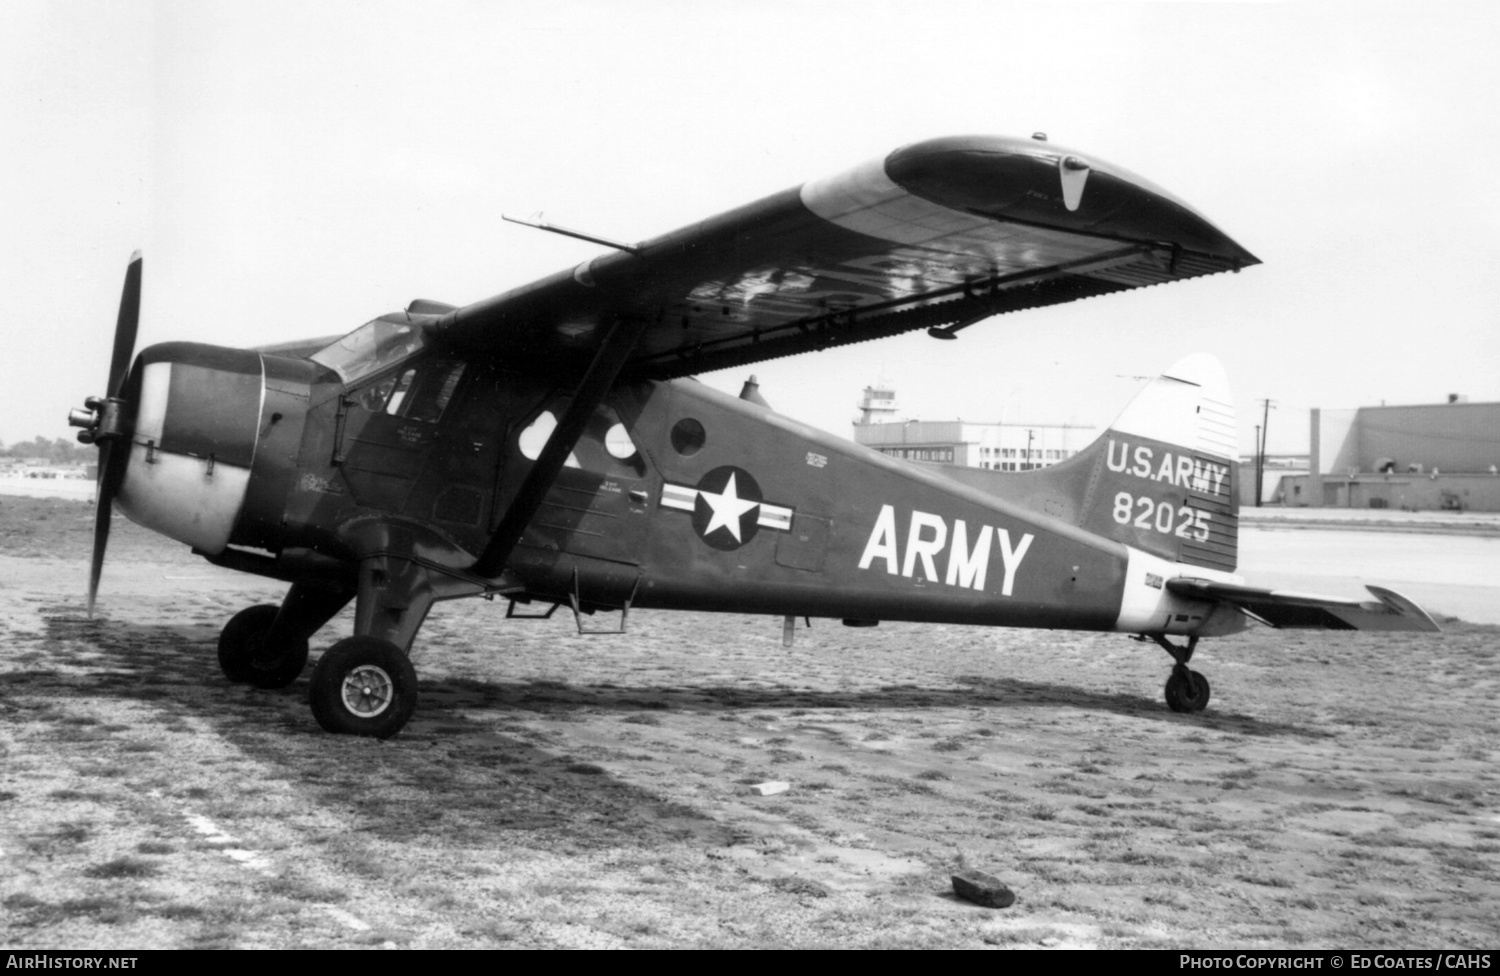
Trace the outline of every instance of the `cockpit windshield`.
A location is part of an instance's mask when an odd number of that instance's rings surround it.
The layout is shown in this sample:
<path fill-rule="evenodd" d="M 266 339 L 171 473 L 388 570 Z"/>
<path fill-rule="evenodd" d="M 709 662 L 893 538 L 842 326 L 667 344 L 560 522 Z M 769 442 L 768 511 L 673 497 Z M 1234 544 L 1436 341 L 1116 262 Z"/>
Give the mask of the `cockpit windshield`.
<path fill-rule="evenodd" d="M 395 313 L 372 320 L 311 356 L 312 360 L 336 371 L 347 386 L 376 371 L 412 355 L 424 347 L 426 340 L 421 327 L 409 321 L 404 314 Z"/>

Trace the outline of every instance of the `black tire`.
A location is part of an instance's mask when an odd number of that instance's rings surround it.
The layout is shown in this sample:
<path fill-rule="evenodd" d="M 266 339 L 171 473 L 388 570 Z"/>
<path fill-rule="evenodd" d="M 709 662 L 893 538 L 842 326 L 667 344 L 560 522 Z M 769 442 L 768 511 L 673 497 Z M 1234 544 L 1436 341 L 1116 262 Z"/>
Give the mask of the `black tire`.
<path fill-rule="evenodd" d="M 325 731 L 385 739 L 395 735 L 405 726 L 416 706 L 418 695 L 417 676 L 407 656 L 394 644 L 377 638 L 356 636 L 338 642 L 325 653 L 314 669 L 310 685 L 309 702 L 316 721 Z"/>
<path fill-rule="evenodd" d="M 222 671 L 231 682 L 250 684 L 255 687 L 266 689 L 282 688 L 294 682 L 305 667 L 308 655 L 308 641 L 298 641 L 273 649 L 265 646 L 264 639 L 280 611 L 275 605 L 257 605 L 242 610 L 229 621 L 221 632 L 218 644 L 218 659 Z"/>
<path fill-rule="evenodd" d="M 1164 693 L 1167 704 L 1172 711 L 1182 713 L 1193 713 L 1202 711 L 1208 705 L 1211 695 L 1211 689 L 1207 678 L 1200 673 L 1189 669 L 1184 666 L 1174 668 L 1165 685 Z"/>

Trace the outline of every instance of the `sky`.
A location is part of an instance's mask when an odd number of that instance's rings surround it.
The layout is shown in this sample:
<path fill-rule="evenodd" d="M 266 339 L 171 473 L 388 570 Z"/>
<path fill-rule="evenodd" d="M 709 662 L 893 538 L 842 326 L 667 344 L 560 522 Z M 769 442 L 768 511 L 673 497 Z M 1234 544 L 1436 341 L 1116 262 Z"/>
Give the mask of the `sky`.
<path fill-rule="evenodd" d="M 643 240 L 927 138 L 961 133 L 1033 134 L 1133 171 L 1182 198 L 1266 263 L 1242 271 L 995 318 L 944 344 L 922 333 L 708 375 L 703 380 L 734 394 L 751 372 L 776 410 L 846 437 L 863 386 L 889 382 L 909 418 L 1106 425 L 1147 378 L 1189 353 L 1212 352 L 1225 363 L 1239 409 L 1241 453 L 1249 455 L 1268 398 L 1270 452 L 1306 451 L 1309 408 L 1500 399 L 1500 188 L 1493 174 L 1500 124 L 1492 99 L 1500 87 L 1500 3 L 1245 3 L 652 0 L 597 2 L 113 2 L 6 0 L 0 7 L 0 305 L 6 346 L 0 362 L 0 442 L 70 435 L 65 413 L 104 386 L 123 271 L 133 250 L 146 254 L 140 347 L 174 338 L 241 347 L 344 332 L 419 297 L 464 305 L 579 263 L 601 248 L 501 221 L 501 213 L 531 214 L 617 240 Z"/>

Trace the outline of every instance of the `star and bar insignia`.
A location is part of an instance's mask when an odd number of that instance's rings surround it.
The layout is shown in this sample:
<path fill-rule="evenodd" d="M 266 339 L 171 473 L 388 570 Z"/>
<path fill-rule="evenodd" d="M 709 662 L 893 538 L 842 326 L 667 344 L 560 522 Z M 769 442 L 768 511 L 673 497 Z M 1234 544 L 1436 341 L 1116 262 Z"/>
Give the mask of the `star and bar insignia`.
<path fill-rule="evenodd" d="M 664 484 L 660 505 L 664 507 L 692 513 L 694 529 L 703 541 L 716 549 L 727 551 L 739 548 L 754 538 L 760 528 L 789 532 L 794 509 L 766 503 L 755 479 L 746 470 L 732 466 L 721 466 L 706 473 L 695 487 L 669 483 Z"/>

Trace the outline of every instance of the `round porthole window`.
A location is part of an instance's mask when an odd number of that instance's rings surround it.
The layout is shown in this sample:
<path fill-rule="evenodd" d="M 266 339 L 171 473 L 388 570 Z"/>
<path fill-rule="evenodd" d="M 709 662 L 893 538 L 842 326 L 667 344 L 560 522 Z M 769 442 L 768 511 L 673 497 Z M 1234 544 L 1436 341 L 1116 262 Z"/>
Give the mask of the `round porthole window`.
<path fill-rule="evenodd" d="M 604 439 L 606 449 L 611 456 L 620 460 L 628 460 L 635 456 L 637 451 L 624 425 L 616 422 L 607 432 Z"/>
<path fill-rule="evenodd" d="M 699 452 L 706 442 L 706 433 L 702 424 L 695 419 L 685 418 L 676 423 L 671 430 L 671 442 L 674 449 L 683 456 L 692 456 Z"/>

